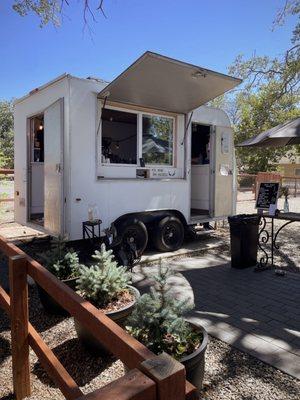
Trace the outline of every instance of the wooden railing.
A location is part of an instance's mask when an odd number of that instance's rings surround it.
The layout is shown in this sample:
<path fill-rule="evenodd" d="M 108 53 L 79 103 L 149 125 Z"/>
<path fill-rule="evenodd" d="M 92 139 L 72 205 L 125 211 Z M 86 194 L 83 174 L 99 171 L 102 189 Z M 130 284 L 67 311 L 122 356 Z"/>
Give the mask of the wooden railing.
<path fill-rule="evenodd" d="M 165 353 L 158 356 L 155 355 L 104 314 L 59 280 L 41 265 L 12 243 L 8 243 L 4 238 L 0 236 L 0 249 L 9 259 L 10 297 L 0 285 L 0 306 L 7 312 L 11 319 L 12 364 L 14 393 L 17 400 L 23 399 L 31 393 L 30 383 L 29 346 L 33 349 L 43 367 L 61 391 L 67 400 L 167 400 L 198 399 L 195 387 L 185 380 L 185 370 L 184 366 Z M 29 321 L 28 312 L 28 292 L 27 275 L 31 276 L 44 290 L 54 297 L 57 302 L 83 325 L 92 332 L 96 339 L 100 342 L 112 353 L 122 361 L 131 370 L 122 377 L 91 393 L 84 395 L 76 383 Z"/>

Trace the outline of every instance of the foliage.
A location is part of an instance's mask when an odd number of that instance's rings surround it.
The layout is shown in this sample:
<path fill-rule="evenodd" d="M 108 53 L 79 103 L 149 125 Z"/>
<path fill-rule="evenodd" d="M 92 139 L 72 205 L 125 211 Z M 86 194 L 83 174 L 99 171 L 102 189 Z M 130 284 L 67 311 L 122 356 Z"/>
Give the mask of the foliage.
<path fill-rule="evenodd" d="M 75 251 L 66 247 L 67 242 L 65 238 L 60 236 L 57 238 L 53 238 L 51 242 L 51 248 L 40 256 L 45 267 L 60 280 L 64 280 L 72 278 L 77 277 L 79 272 L 79 267 L 80 267 L 78 255 Z"/>
<path fill-rule="evenodd" d="M 297 20 L 291 39 L 291 45 L 281 56 L 273 57 L 254 55 L 247 60 L 240 54 L 229 68 L 229 73 L 243 79 L 243 83 L 234 91 L 211 102 L 212 105 L 219 106 L 227 112 L 234 127 L 235 142 L 239 143 L 266 130 L 291 119 L 300 116 L 299 104 L 300 74 L 300 24 L 299 20 L 300 10 L 300 0 L 287 0 L 283 8 L 279 10 L 273 25 L 274 29 L 283 24 L 288 16 L 293 15 Z M 300 146 L 288 146 L 281 148 L 237 148 L 237 159 L 239 169 L 244 172 L 253 173 L 260 171 L 272 171 L 282 156 L 291 157 L 300 152 Z"/>
<path fill-rule="evenodd" d="M 35 14 L 39 18 L 40 22 L 40 28 L 46 25 L 51 22 L 55 27 L 59 27 L 61 24 L 62 18 L 64 14 L 64 9 L 70 5 L 69 0 L 15 0 L 13 5 L 13 9 L 21 16 L 26 16 L 31 13 Z M 105 17 L 103 6 L 104 0 L 95 1 L 93 0 L 81 0 L 82 5 L 83 9 L 83 17 L 85 26 L 88 22 L 88 17 L 91 17 L 93 21 L 96 21 L 95 16 L 95 12 L 101 12 Z"/>
<path fill-rule="evenodd" d="M 131 278 L 130 274 L 124 266 L 119 266 L 115 260 L 111 250 L 106 250 L 105 244 L 101 244 L 101 251 L 96 250 L 93 257 L 96 261 L 96 264 L 89 267 L 82 265 L 79 269 L 79 276 L 77 282 L 77 288 L 83 297 L 99 308 L 104 308 L 112 301 L 118 298 L 122 292 L 126 291 L 130 282 Z"/>
<path fill-rule="evenodd" d="M 14 164 L 14 144 L 13 140 L 14 136 L 13 127 L 14 123 L 13 118 L 13 105 L 11 101 L 0 101 L 0 168 L 13 168 Z"/>
<path fill-rule="evenodd" d="M 37 15 L 40 19 L 40 25 L 41 27 L 51 22 L 56 26 L 59 26 L 60 20 L 61 2 L 57 0 L 16 0 L 13 6 L 13 8 L 19 15 L 24 16 L 28 15 L 28 13 L 32 12 Z"/>
<path fill-rule="evenodd" d="M 283 96 L 274 103 L 272 93 L 276 85 L 275 81 L 270 83 L 260 88 L 259 92 L 247 95 L 241 94 L 238 100 L 239 104 L 239 120 L 234 127 L 235 139 L 236 143 L 239 143 L 266 130 L 296 117 L 300 116 L 300 111 L 297 107 L 297 99 L 295 95 L 287 94 Z M 256 173 L 260 171 L 271 171 L 276 169 L 276 165 L 283 156 L 291 158 L 294 154 L 290 146 L 276 148 L 272 147 L 256 148 L 238 147 L 236 151 L 237 155 L 239 170 L 248 173 Z"/>
<path fill-rule="evenodd" d="M 170 270 L 162 268 L 161 263 L 158 275 L 154 277 L 157 287 L 152 287 L 150 293 L 142 295 L 138 300 L 135 309 L 129 318 L 126 329 L 138 340 L 156 354 L 166 352 L 175 358 L 180 360 L 184 355 L 191 354 L 200 344 L 202 339 L 201 335 L 193 330 L 188 322 L 184 321 L 183 314 L 191 308 L 187 305 L 187 301 L 177 301 L 169 292 L 170 288 L 168 287 L 167 280 L 170 275 Z"/>

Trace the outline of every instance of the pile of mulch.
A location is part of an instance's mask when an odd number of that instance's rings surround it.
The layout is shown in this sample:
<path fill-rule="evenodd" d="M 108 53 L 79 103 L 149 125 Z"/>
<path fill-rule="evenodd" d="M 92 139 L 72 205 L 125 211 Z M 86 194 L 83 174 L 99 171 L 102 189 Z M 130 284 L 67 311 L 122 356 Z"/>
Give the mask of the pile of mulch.
<path fill-rule="evenodd" d="M 204 388 L 200 398 L 208 400 L 299 400 L 300 382 L 278 370 L 218 340 L 210 338 L 209 344 L 206 356 L 206 371 L 204 381 Z M 85 393 L 95 390 L 120 377 L 124 374 L 124 367 L 121 361 L 112 357 L 102 358 L 89 353 L 80 343 L 77 339 L 72 318 L 53 317 L 46 314 L 41 306 L 35 286 L 31 286 L 29 291 L 30 295 L 30 321 L 42 336 L 46 343 L 52 348 L 59 359 Z M 12 378 L 9 321 L 4 312 L 0 309 L 0 398 L 6 400 L 13 399 L 12 392 Z M 49 399 L 53 400 L 64 399 L 64 397 L 51 381 L 36 358 L 35 354 L 31 351 L 30 356 L 32 391 L 31 400 Z"/>

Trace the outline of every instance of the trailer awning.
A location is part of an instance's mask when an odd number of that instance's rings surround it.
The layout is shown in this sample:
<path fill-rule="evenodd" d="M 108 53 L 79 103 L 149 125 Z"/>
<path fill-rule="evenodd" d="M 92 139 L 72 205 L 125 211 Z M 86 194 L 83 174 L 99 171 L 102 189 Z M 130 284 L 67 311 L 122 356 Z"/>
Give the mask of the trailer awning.
<path fill-rule="evenodd" d="M 110 101 L 178 113 L 186 113 L 191 111 L 224 93 L 241 83 L 241 80 L 236 78 L 212 71 L 150 52 L 146 52 L 128 68 L 109 84 L 99 93 L 98 97 L 102 99 L 106 97 Z"/>

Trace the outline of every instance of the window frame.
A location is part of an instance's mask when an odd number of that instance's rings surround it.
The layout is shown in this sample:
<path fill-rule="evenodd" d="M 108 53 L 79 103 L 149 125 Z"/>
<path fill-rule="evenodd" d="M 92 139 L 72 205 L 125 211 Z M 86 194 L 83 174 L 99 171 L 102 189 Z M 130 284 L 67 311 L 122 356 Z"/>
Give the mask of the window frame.
<path fill-rule="evenodd" d="M 100 144 L 99 148 L 100 156 L 100 165 L 103 167 L 140 167 L 139 159 L 143 157 L 142 147 L 143 141 L 143 115 L 148 116 L 154 116 L 172 119 L 173 121 L 173 127 L 172 160 L 172 164 L 145 164 L 145 168 L 174 168 L 176 164 L 177 154 L 176 156 L 177 120 L 177 115 L 171 115 L 162 111 L 160 112 L 156 112 L 152 110 L 148 110 L 143 108 L 126 108 L 126 106 L 119 106 L 107 104 L 104 109 L 110 110 L 114 110 L 129 113 L 135 114 L 137 117 L 137 163 L 133 164 L 104 163 L 102 161 L 102 119 L 100 126 Z M 101 112 L 102 114 L 102 107 Z"/>

